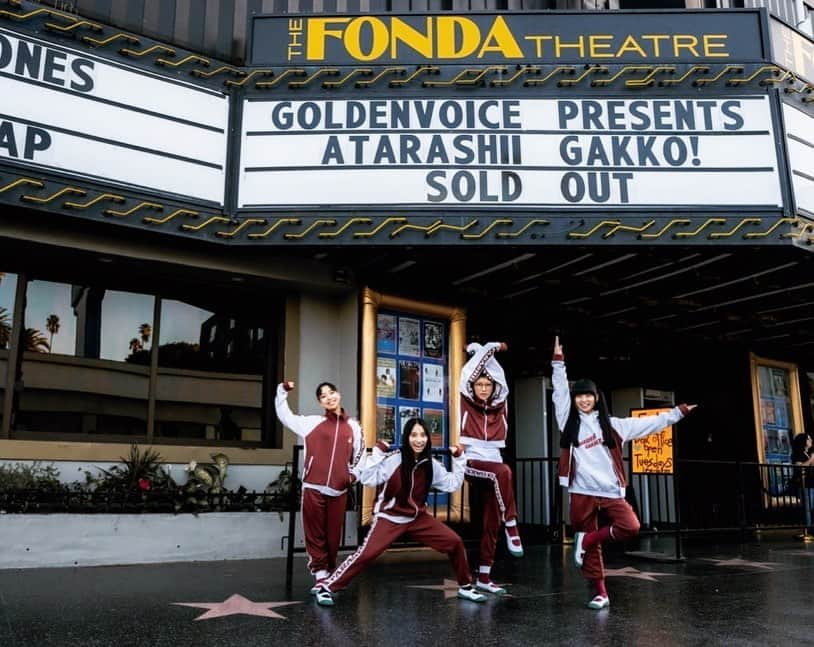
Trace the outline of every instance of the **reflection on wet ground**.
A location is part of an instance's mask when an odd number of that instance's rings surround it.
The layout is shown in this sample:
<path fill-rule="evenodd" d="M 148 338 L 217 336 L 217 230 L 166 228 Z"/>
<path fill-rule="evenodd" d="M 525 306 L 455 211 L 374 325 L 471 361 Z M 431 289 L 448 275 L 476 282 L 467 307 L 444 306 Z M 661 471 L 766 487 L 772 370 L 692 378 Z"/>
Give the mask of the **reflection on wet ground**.
<path fill-rule="evenodd" d="M 288 595 L 284 585 L 285 562 L 276 560 L 85 568 L 0 571 L 0 644 L 5 647 L 32 646 L 224 645 L 360 646 L 364 645 L 457 646 L 565 644 L 578 645 L 734 645 L 801 644 L 814 642 L 814 626 L 810 609 L 814 564 L 814 546 L 789 539 L 739 544 L 699 542 L 684 547 L 684 562 L 647 561 L 615 550 L 606 557 L 611 608 L 596 612 L 584 607 L 590 596 L 581 575 L 572 564 L 570 546 L 530 546 L 523 560 L 500 560 L 493 569 L 493 579 L 508 588 L 510 595 L 481 604 L 455 599 L 447 589 L 453 571 L 444 560 L 376 564 L 338 595 L 335 608 L 318 607 L 308 593 L 310 582 L 303 559 L 297 558 L 294 587 Z"/>

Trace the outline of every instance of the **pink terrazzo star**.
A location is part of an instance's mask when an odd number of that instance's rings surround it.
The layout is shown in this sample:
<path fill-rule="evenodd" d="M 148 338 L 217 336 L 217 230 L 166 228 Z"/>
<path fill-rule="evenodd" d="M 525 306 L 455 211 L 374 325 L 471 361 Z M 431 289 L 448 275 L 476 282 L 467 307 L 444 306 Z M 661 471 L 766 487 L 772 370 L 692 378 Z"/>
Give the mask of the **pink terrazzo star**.
<path fill-rule="evenodd" d="M 271 602 L 254 602 L 238 594 L 234 594 L 222 602 L 215 603 L 199 602 L 195 603 L 187 602 L 171 603 L 175 605 L 205 609 L 209 610 L 193 620 L 206 620 L 219 617 L 241 614 L 282 619 L 287 619 L 271 609 L 278 607 L 302 603 L 297 601 Z"/>

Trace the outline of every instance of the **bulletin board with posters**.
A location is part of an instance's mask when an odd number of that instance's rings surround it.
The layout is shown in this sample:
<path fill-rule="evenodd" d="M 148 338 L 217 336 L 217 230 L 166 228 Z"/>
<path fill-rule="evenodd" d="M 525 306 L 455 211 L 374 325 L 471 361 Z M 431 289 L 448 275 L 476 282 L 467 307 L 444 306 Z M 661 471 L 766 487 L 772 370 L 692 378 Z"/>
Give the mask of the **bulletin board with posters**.
<path fill-rule="evenodd" d="M 791 442 L 793 437 L 802 431 L 802 410 L 797 365 L 761 358 L 751 355 L 752 382 L 756 429 L 757 453 L 759 462 L 763 464 L 789 464 L 791 460 Z M 769 469 L 766 489 L 770 495 L 781 495 L 785 489 L 784 476 L 785 472 L 780 469 Z"/>
<path fill-rule="evenodd" d="M 673 440 L 673 428 L 671 424 L 661 431 L 633 441 L 631 452 L 631 474 L 673 474 L 674 463 Z M 670 411 L 670 408 L 658 408 L 654 409 L 631 409 L 631 417 L 642 417 L 651 416 Z"/>
<path fill-rule="evenodd" d="M 420 417 L 425 420 L 433 448 L 447 447 L 449 443 L 448 374 L 448 331 L 446 322 L 429 317 L 422 317 L 408 313 L 381 309 L 376 316 L 376 438 L 384 440 L 394 446 L 400 445 L 401 433 L 409 418 Z"/>

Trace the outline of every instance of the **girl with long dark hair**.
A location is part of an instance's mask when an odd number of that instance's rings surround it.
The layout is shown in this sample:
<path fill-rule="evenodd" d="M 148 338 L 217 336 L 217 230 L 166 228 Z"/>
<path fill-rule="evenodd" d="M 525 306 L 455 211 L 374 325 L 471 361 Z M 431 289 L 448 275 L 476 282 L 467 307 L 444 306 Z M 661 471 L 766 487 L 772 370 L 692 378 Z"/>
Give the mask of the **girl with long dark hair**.
<path fill-rule="evenodd" d="M 605 399 L 592 380 L 577 380 L 570 392 L 562 346 L 556 336 L 552 364 L 553 400 L 556 419 L 562 433 L 559 466 L 560 485 L 569 489 L 571 526 L 576 530 L 574 544 L 574 561 L 595 589 L 595 595 L 588 603 L 588 608 L 601 609 L 610 605 L 609 597 L 605 586 L 601 547 L 604 541 L 624 541 L 637 536 L 640 525 L 635 513 L 624 497 L 626 484 L 622 455 L 622 443 L 655 433 L 679 421 L 696 406 L 682 404 L 667 412 L 653 416 L 618 418 L 609 415 Z M 599 511 L 604 509 L 609 519 L 609 525 L 598 528 Z"/>
<path fill-rule="evenodd" d="M 426 423 L 420 418 L 412 418 L 404 425 L 400 448 L 392 450 L 382 441 L 377 442 L 359 480 L 366 486 L 383 485 L 376 500 L 372 524 L 363 543 L 356 552 L 347 558 L 319 588 L 316 595 L 319 605 L 330 606 L 334 604 L 333 593 L 344 588 L 350 581 L 400 537 L 409 532 L 412 539 L 447 555 L 455 570 L 459 587 L 457 594 L 459 598 L 479 602 L 486 598 L 473 587 L 470 569 L 462 540 L 458 535 L 427 511 L 426 503 L 430 488 L 449 493 L 458 490 L 463 483 L 465 458 L 461 447 L 452 448 L 453 464 L 452 472 L 447 471 L 442 464 L 431 457 L 429 436 Z"/>

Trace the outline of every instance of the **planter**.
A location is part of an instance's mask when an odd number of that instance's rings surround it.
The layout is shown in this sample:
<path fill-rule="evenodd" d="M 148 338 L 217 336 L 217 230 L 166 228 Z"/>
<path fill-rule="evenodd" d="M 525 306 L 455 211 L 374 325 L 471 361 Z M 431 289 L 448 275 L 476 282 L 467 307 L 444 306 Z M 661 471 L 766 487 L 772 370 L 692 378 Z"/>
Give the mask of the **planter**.
<path fill-rule="evenodd" d="M 136 564 L 165 562 L 246 559 L 264 559 L 285 556 L 288 528 L 288 513 L 268 512 L 230 512 L 226 513 L 176 514 L 7 514 L 0 516 L 0 569 Z M 346 515 L 345 544 L 356 544 L 356 515 L 351 512 Z M 296 520 L 295 547 L 302 547 L 302 524 Z"/>

